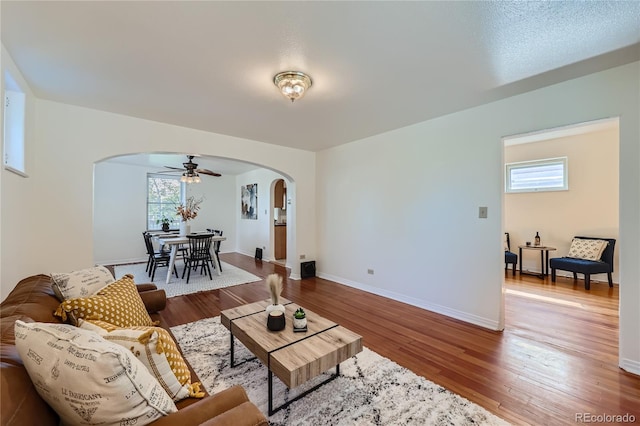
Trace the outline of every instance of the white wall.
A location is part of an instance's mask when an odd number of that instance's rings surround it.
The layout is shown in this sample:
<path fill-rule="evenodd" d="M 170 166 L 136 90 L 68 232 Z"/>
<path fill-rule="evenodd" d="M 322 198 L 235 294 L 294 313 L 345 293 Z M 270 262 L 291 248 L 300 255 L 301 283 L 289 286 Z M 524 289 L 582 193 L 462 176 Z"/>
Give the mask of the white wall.
<path fill-rule="evenodd" d="M 272 186 L 275 181 L 284 177 L 270 170 L 259 169 L 236 176 L 236 204 L 235 215 L 238 219 L 236 223 L 236 230 L 238 237 L 238 244 L 235 251 L 254 257 L 256 248 L 263 248 L 263 260 L 274 260 L 273 249 L 273 215 Z M 241 210 L 240 187 L 249 184 L 258 184 L 258 199 L 257 220 L 240 218 Z M 295 209 L 287 209 L 287 216 L 293 217 Z M 288 189 L 295 186 L 287 182 Z M 295 241 L 291 243 L 295 246 Z"/>
<path fill-rule="evenodd" d="M 94 163 L 114 156 L 144 152 L 195 152 L 201 154 L 247 161 L 276 170 L 296 181 L 297 203 L 313 207 L 315 195 L 315 155 L 309 152 L 185 128 L 37 99 L 35 114 L 37 118 L 29 178 L 14 184 L 3 170 L 2 206 L 15 206 L 15 213 L 3 215 L 2 247 L 12 247 L 10 251 L 2 251 L 2 294 L 6 295 L 20 279 L 32 274 L 79 269 L 94 263 L 93 219 L 93 183 Z M 315 214 L 306 214 L 289 226 L 300 227 L 294 250 L 301 249 L 308 254 L 315 255 Z M 25 256 L 34 246 L 47 251 L 47 256 Z M 293 265 L 292 276 L 299 275 L 299 265 Z M 230 246 L 223 245 L 223 250 Z"/>
<path fill-rule="evenodd" d="M 503 218 L 502 137 L 610 117 L 620 116 L 620 236 L 619 240 L 620 320 L 620 366 L 640 374 L 640 261 L 640 149 L 639 66 L 637 62 L 623 66 L 351 143 L 318 153 L 317 165 L 318 173 L 318 275 L 491 328 L 502 328 L 502 297 L 504 257 L 502 244 Z M 488 206 L 489 219 L 478 219 L 478 206 Z M 371 267 L 373 275 L 366 274 Z"/>
<path fill-rule="evenodd" d="M 23 238 L 24 229 L 39 229 L 49 226 L 46 222 L 35 222 L 34 218 L 38 210 L 43 209 L 38 197 L 25 197 L 25 194 L 30 194 L 37 189 L 33 180 L 8 171 L 2 167 L 0 173 L 0 251 L 1 255 L 0 270 L 1 283 L 0 290 L 0 299 L 4 299 L 16 283 L 11 280 L 6 283 L 4 277 L 14 271 L 38 268 L 43 263 L 43 259 L 23 255 L 34 249 L 33 241 Z M 25 156 L 26 175 L 33 175 L 35 144 L 35 117 L 36 99 L 29 87 L 4 46 L 1 49 L 0 71 L 3 94 L 5 89 L 5 73 L 7 70 L 26 95 Z M 2 123 L 4 123 L 4 101 L 2 103 Z M 0 149 L 4 150 L 4 139 L 1 140 Z M 11 258 L 11 262 L 5 262 L 4 258 Z M 3 130 L 0 134 L 3 139 Z"/>
<path fill-rule="evenodd" d="M 146 206 L 147 192 L 146 181 L 147 173 L 158 170 L 118 163 L 117 160 L 98 162 L 95 167 L 94 185 L 93 231 L 94 235 L 94 261 L 99 264 L 115 264 L 146 260 L 146 253 L 141 232 L 147 229 L 146 218 Z M 203 176 L 202 183 L 187 185 L 187 196 L 204 197 L 197 217 L 189 222 L 192 231 L 203 231 L 208 228 L 221 229 L 227 239 L 221 244 L 221 252 L 234 251 L 236 245 L 235 220 L 235 176 L 210 177 Z"/>
<path fill-rule="evenodd" d="M 556 247 L 557 251 L 550 251 L 550 258 L 566 256 L 574 235 L 614 238 L 618 241 L 619 215 L 619 133 L 617 127 L 611 129 L 531 143 L 518 144 L 505 147 L 504 156 L 506 163 L 567 156 L 569 191 L 513 193 L 504 194 L 504 222 L 506 231 L 510 233 L 512 251 L 518 253 L 518 246 L 532 240 L 536 232 L 540 233 L 543 245 Z M 523 258 L 519 258 L 524 270 L 540 272 L 540 252 L 523 250 Z M 614 282 L 619 283 L 619 246 L 614 249 Z M 607 281 L 606 273 L 591 276 L 593 280 Z M 571 272 L 557 270 L 558 275 L 572 276 Z"/>

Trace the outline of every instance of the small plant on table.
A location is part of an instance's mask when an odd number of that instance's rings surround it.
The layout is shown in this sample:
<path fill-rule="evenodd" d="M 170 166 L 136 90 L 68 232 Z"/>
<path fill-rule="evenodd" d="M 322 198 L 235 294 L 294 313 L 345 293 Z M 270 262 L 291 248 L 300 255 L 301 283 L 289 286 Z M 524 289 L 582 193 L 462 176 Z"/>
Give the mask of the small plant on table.
<path fill-rule="evenodd" d="M 307 324 L 306 315 L 305 311 L 301 307 L 297 309 L 293 315 L 294 317 L 293 326 L 294 324 L 294 329 L 306 329 Z"/>

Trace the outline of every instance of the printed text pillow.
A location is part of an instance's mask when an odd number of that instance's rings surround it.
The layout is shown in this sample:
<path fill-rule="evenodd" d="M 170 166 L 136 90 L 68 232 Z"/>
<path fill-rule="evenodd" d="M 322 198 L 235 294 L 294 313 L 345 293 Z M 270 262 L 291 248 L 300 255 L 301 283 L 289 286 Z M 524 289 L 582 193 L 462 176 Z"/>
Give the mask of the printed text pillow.
<path fill-rule="evenodd" d="M 52 273 L 51 276 L 53 282 L 52 287 L 59 300 L 62 301 L 73 298 L 86 297 L 91 296 L 109 284 L 115 281 L 115 278 L 107 268 L 103 266 L 94 267 L 67 273 Z"/>
<path fill-rule="evenodd" d="M 128 425 L 145 425 L 163 416 L 177 411 L 175 404 L 141 362 L 128 349 L 105 340 L 94 332 L 65 324 L 43 323 L 27 323 L 17 320 L 14 327 L 16 347 L 27 371 L 38 393 L 60 416 L 62 424 L 115 426 Z"/>

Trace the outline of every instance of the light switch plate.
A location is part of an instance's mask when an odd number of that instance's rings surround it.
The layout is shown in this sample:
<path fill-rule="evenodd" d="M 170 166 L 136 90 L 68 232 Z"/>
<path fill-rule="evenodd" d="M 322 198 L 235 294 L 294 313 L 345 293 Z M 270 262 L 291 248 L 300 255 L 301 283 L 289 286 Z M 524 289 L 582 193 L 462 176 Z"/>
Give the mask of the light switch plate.
<path fill-rule="evenodd" d="M 479 218 L 487 218 L 488 216 L 488 208 L 486 207 L 479 207 Z"/>

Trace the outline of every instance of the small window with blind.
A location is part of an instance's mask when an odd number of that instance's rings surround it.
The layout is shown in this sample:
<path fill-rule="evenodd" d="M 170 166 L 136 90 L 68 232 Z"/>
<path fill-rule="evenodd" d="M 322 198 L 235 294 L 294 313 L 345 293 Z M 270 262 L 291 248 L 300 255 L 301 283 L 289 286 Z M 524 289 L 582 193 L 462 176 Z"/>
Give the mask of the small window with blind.
<path fill-rule="evenodd" d="M 505 187 L 505 192 L 510 193 L 531 192 L 554 191 L 568 190 L 568 164 L 567 157 L 529 161 L 509 163 L 506 164 Z"/>
<path fill-rule="evenodd" d="M 26 178 L 25 157 L 25 118 L 26 96 L 19 86 L 8 72 L 5 72 L 4 109 L 3 135 L 4 145 L 4 159 L 3 157 L 4 168 Z"/>

